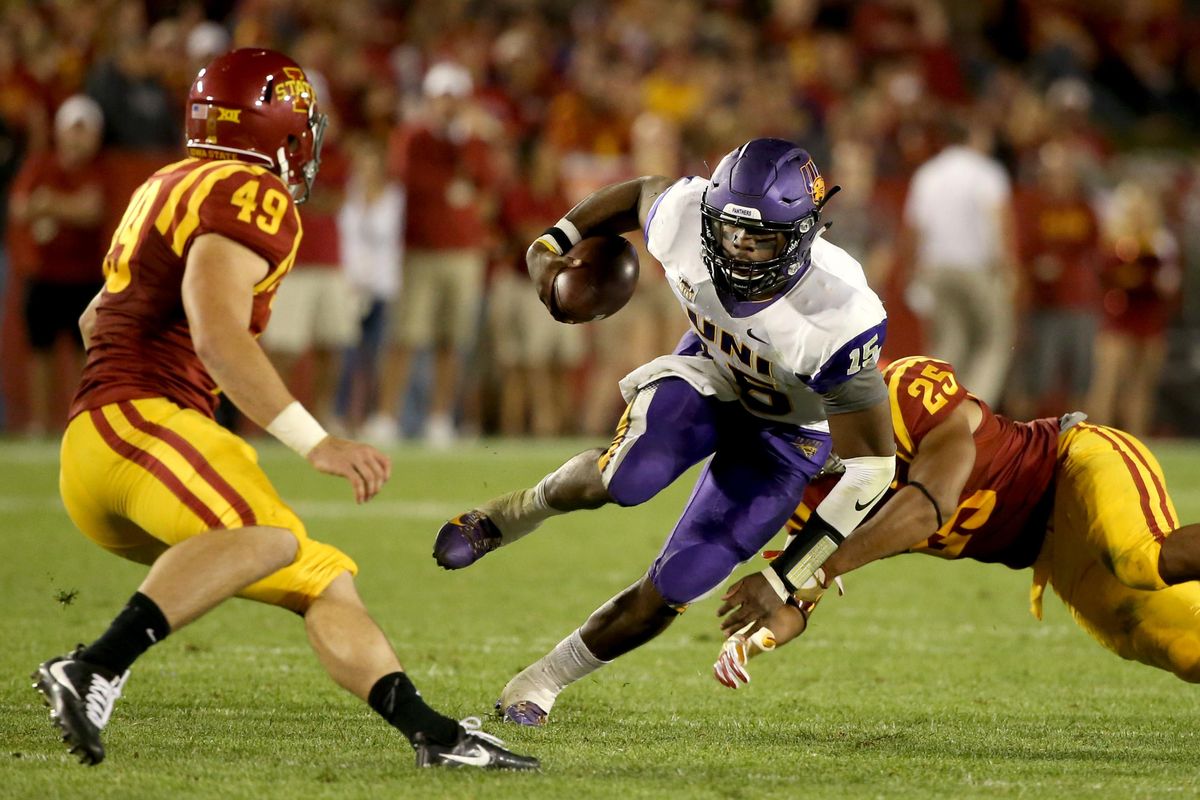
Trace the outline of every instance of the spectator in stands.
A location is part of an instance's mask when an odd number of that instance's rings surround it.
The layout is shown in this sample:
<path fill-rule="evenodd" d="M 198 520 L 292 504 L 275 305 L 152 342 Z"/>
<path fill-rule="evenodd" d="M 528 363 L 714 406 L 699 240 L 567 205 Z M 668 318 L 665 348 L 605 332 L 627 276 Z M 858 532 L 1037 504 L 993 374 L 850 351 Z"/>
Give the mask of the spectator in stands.
<path fill-rule="evenodd" d="M 1177 241 L 1164 225 L 1163 210 L 1158 193 L 1135 181 L 1126 181 L 1117 187 L 1107 225 L 1106 262 L 1101 276 L 1103 289 L 1101 331 L 1096 344 L 1096 370 L 1088 409 L 1098 423 L 1117 426 L 1140 438 L 1150 433 L 1156 393 L 1166 353 L 1165 331 L 1177 304 L 1181 282 Z"/>
<path fill-rule="evenodd" d="M 589 325 L 592 336 L 592 361 L 582 412 L 582 433 L 590 435 L 609 435 L 625 404 L 617 388 L 620 379 L 634 368 L 664 352 L 671 352 L 684 331 L 679 315 L 679 303 L 660 266 L 647 251 L 641 232 L 627 235 L 636 248 L 641 266 L 637 291 L 619 314 Z M 648 111 L 639 115 L 630 127 L 631 153 L 620 164 L 634 175 L 679 174 L 682 167 L 682 131 L 678 124 L 663 115 Z M 593 177 L 598 178 L 604 175 L 601 161 Z"/>
<path fill-rule="evenodd" d="M 82 345 L 77 324 L 80 316 L 102 286 L 101 260 L 104 247 L 101 229 L 105 205 L 104 180 L 97 163 L 105 120 L 96 101 L 78 94 L 64 101 L 54 117 L 54 150 L 29 156 L 13 184 L 9 210 L 15 223 L 25 226 L 34 244 L 23 309 L 32 354 L 30 389 L 33 416 L 27 433 L 39 436 L 58 430 L 66 420 L 51 420 L 50 411 L 62 407 L 82 365 Z M 72 380 L 64 385 L 58 381 L 53 356 L 59 341 L 70 340 L 73 358 Z"/>
<path fill-rule="evenodd" d="M 394 174 L 407 192 L 405 284 L 394 321 L 394 337 L 383 364 L 378 407 L 364 429 L 364 436 L 383 444 L 397 439 L 399 414 L 409 379 L 413 354 L 434 347 L 434 371 L 430 413 L 425 424 L 425 438 L 436 446 L 446 446 L 457 436 L 454 419 L 464 357 L 474 343 L 486 261 L 487 226 L 496 208 L 488 147 L 475 128 L 477 117 L 471 104 L 473 85 L 470 73 L 460 64 L 444 61 L 431 66 L 421 84 L 427 104 L 425 122 L 396 130 L 390 157 Z"/>
<path fill-rule="evenodd" d="M 361 309 L 359 343 L 344 353 L 336 401 L 336 418 L 343 428 L 354 429 L 377 400 L 378 362 L 393 307 L 401 288 L 405 197 L 403 188 L 388 179 L 384 149 L 377 141 L 363 136 L 351 148 L 352 161 L 344 202 L 337 218 L 342 263 L 347 279 L 359 296 Z"/>
<path fill-rule="evenodd" d="M 295 264 L 287 281 L 282 283 L 274 301 L 271 324 L 262 337 L 262 343 L 281 374 L 294 385 L 299 374 L 297 368 L 304 356 L 311 357 L 312 406 L 315 415 L 323 424 L 334 425 L 334 399 L 341 356 L 345 350 L 357 344 L 359 335 L 359 301 L 341 263 L 338 222 L 348 168 L 347 160 L 340 150 L 336 118 L 331 116 L 322 148 L 320 174 L 306 202 L 299 207 L 303 233 Z M 306 70 L 319 98 L 325 96 L 319 73 Z"/>
<path fill-rule="evenodd" d="M 1028 419 L 1056 408 L 1085 409 L 1092 376 L 1093 348 L 1098 326 L 1099 290 L 1099 224 L 1081 184 L 1080 164 L 1076 154 L 1057 141 L 1041 147 L 1036 179 L 1020 202 L 1019 231 L 1022 278 L 1021 292 L 1026 318 L 1022 330 L 1020 369 L 1015 392 L 1009 399 L 1009 411 L 1015 418 Z"/>
<path fill-rule="evenodd" d="M 153 55 L 144 36 L 130 36 L 115 42 L 108 58 L 96 64 L 88 74 L 85 91 L 100 105 L 106 122 L 104 140 L 105 145 L 120 148 L 149 150 L 175 148 L 180 140 L 179 130 L 182 118 L 178 104 L 173 101 L 171 93 L 154 69 Z"/>
<path fill-rule="evenodd" d="M 557 155 L 546 143 L 532 143 L 523 151 L 516 179 L 503 192 L 499 220 L 508 257 L 499 266 L 488 293 L 490 339 L 499 375 L 499 431 L 509 437 L 529 432 L 541 437 L 567 434 L 572 404 L 571 369 L 580 363 L 584 351 L 583 328 L 560 324 L 546 313 L 526 272 L 524 248 L 569 207 L 559 183 Z"/>
<path fill-rule="evenodd" d="M 193 73 L 198 72 L 200 67 L 216 56 L 230 49 L 230 37 L 228 31 L 218 23 L 210 21 L 203 21 L 196 25 L 187 33 L 185 46 L 189 67 L 195 65 Z"/>
<path fill-rule="evenodd" d="M 23 63 L 16 35 L 12 30 L 0 26 L 0 115 L 15 144 L 34 150 L 46 147 L 49 139 L 48 130 L 47 108 L 44 103 L 45 88 L 31 75 L 27 64 Z"/>
<path fill-rule="evenodd" d="M 870 286 L 881 292 L 887 278 L 893 254 L 891 244 L 895 236 L 894 216 L 882 207 L 876 196 L 874 154 L 867 143 L 853 139 L 844 139 L 833 146 L 829 172 L 829 184 L 841 186 L 841 190 L 837 197 L 837 222 L 826 235 L 831 241 L 844 249 L 862 265 Z"/>
<path fill-rule="evenodd" d="M 292 43 L 332 84 L 325 108 L 335 108 L 347 134 L 396 135 L 390 167 L 430 185 L 409 235 L 414 249 L 434 254 L 484 252 L 491 168 L 479 143 L 479 120 L 501 127 L 506 141 L 547 141 L 558 151 L 567 201 L 640 170 L 631 164 L 644 150 L 674 150 L 675 160 L 662 174 L 703 173 L 731 142 L 771 134 L 802 140 L 845 186 L 858 163 L 836 153 L 848 139 L 870 148 L 877 171 L 876 203 L 896 210 L 875 226 L 862 213 L 841 213 L 830 239 L 869 254 L 887 250 L 908 178 L 937 152 L 932 123 L 951 102 L 958 117 L 985 120 L 997 137 L 994 152 L 1019 184 L 1034 182 L 1044 142 L 1058 140 L 1081 161 L 1085 187 L 1109 186 L 1117 151 L 1144 144 L 1189 147 L 1200 129 L 1200 48 L 1190 47 L 1194 14 L 1181 2 L 1117 4 L 1131 13 L 1114 16 L 1108 3 L 948 3 L 943 0 L 777 0 L 767 3 L 666 3 L 643 0 L 575 4 L 552 0 L 466 4 L 431 1 L 282 4 L 273 0 L 165 3 L 125 0 L 61 2 L 0 3 L 0 187 L 5 166 L 50 145 L 50 112 L 60 100 L 83 89 L 102 103 L 108 141 L 124 148 L 175 147 L 185 93 L 197 62 L 226 47 Z M 394 438 L 406 383 L 410 398 L 427 396 L 426 357 L 433 342 L 442 343 L 429 432 L 442 437 L 454 430 L 448 418 L 477 370 L 455 358 L 464 318 L 456 286 L 443 310 L 408 324 L 394 314 L 388 339 L 403 332 L 388 361 L 388 389 L 375 407 L 386 441 Z M 586 429 L 608 429 L 621 404 L 612 382 L 633 350 L 660 351 L 663 345 L 648 345 L 644 290 L 617 319 L 585 330 L 595 347 L 582 416 Z M 427 63 L 453 57 L 464 79 L 431 78 L 471 95 L 447 100 L 454 122 L 395 129 L 396 111 L 434 104 L 420 92 Z M 877 289 L 890 293 L 893 325 L 885 352 L 893 357 L 926 349 L 900 298 L 915 266 L 902 254 L 881 286 L 870 254 L 863 261 Z M 22 331 L 18 321 L 22 291 L 8 291 L 8 325 L 0 328 L 0 365 L 15 420 L 25 417 L 15 386 L 24 384 Z M 943 308 L 929 326 L 988 333 L 999 317 L 975 314 L 988 324 L 966 326 L 956 312 L 967 301 Z M 663 122 L 677 129 L 647 149 L 643 139 Z M 932 298 L 932 277 L 924 273 L 910 299 Z M 977 230 L 944 224 L 958 240 L 979 239 Z M 133 168 L 116 170 L 109 189 L 115 193 Z M 436 158 L 406 158 L 415 141 Z M 405 420 L 420 423 L 422 403 L 411 403 Z M 10 256 L 20 258 L 19 226 L 13 227 Z M 968 374 L 973 387 L 994 394 L 987 381 Z M 643 281 L 660 277 L 644 259 Z M 993 375 L 1003 373 L 987 357 L 979 362 Z M 442 276 L 472 292 L 478 284 Z M 857 200 L 848 187 L 837 203 Z"/>
<path fill-rule="evenodd" d="M 1016 244 L 1010 182 L 1002 166 L 990 155 L 991 133 L 980 124 L 968 126 L 953 118 L 946 124 L 944 148 L 914 172 L 903 216 L 915 253 L 916 274 L 910 304 L 922 316 L 931 340 L 930 354 L 961 366 L 964 382 L 989 404 L 997 404 L 1008 372 L 1014 333 L 1014 293 L 1016 286 Z"/>

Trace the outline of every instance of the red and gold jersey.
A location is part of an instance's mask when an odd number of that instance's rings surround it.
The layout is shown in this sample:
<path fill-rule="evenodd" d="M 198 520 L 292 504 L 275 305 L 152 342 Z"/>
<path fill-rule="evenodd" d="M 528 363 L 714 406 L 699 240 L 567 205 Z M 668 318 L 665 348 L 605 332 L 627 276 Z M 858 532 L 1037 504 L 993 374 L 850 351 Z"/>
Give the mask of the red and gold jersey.
<path fill-rule="evenodd" d="M 255 287 L 250 331 L 257 336 L 266 326 L 277 285 L 293 265 L 301 237 L 301 225 L 295 204 L 284 183 L 267 169 L 246 163 L 191 158 L 168 166 L 155 173 L 135 191 L 113 237 L 103 264 L 105 283 L 81 381 L 69 415 L 122 400 L 161 397 L 211 416 L 216 406 L 218 389 L 195 353 L 182 300 L 182 282 L 190 244 L 201 234 L 218 233 L 251 249 L 268 261 L 270 271 Z"/>
<path fill-rule="evenodd" d="M 953 513 L 948 515 L 941 529 L 910 550 L 952 559 L 968 558 L 1022 569 L 1033 564 L 1041 547 L 1052 506 L 1059 426 L 1052 418 L 1019 423 L 995 414 L 961 385 L 948 362 L 918 356 L 896 360 L 883 372 L 888 389 L 898 459 L 897 474 L 889 494 L 906 484 L 908 468 L 926 435 L 949 418 L 951 412 L 969 397 L 979 403 L 984 416 L 974 434 L 976 461 Z M 811 484 L 797 515 L 802 521 L 828 492 L 835 480 L 819 479 Z"/>

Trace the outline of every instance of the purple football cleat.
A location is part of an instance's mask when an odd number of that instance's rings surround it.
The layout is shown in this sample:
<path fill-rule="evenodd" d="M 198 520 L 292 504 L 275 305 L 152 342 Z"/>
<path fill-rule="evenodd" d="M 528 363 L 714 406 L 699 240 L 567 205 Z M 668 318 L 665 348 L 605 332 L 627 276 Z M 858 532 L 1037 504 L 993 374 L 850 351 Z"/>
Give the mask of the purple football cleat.
<path fill-rule="evenodd" d="M 496 701 L 495 708 L 497 713 L 504 721 L 528 727 L 542 727 L 547 723 L 548 713 L 535 703 L 531 701 L 519 701 L 503 708 L 500 701 Z"/>
<path fill-rule="evenodd" d="M 501 533 L 489 517 L 481 511 L 473 510 L 457 517 L 444 524 L 439 531 L 435 541 L 433 556 L 439 565 L 448 570 L 460 569 L 471 565 L 487 554 L 501 545 Z"/>

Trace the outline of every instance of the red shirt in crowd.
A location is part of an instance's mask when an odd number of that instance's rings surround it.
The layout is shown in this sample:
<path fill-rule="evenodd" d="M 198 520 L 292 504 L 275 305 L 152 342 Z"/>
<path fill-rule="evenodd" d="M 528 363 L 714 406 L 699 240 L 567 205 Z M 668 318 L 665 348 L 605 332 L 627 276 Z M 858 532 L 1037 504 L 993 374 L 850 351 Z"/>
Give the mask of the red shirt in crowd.
<path fill-rule="evenodd" d="M 308 268 L 314 267 L 335 268 L 340 267 L 340 245 L 337 218 L 342 202 L 349 167 L 348 160 L 337 147 L 326 145 L 322 148 L 320 169 L 308 200 L 298 207 L 304 233 L 296 259 L 297 266 Z"/>
<path fill-rule="evenodd" d="M 1033 308 L 1043 310 L 1096 310 L 1099 297 L 1099 227 L 1094 211 L 1082 197 L 1059 199 L 1032 193 L 1022 203 L 1020 239 L 1021 261 L 1031 288 L 1031 304 Z"/>
<path fill-rule="evenodd" d="M 518 182 L 506 192 L 502 198 L 499 221 L 505 237 L 509 241 L 514 257 L 505 264 L 519 274 L 526 275 L 525 250 L 534 239 L 561 217 L 570 206 L 561 191 L 557 190 L 541 195 L 535 194 L 525 182 Z"/>
<path fill-rule="evenodd" d="M 28 254 L 32 274 L 37 280 L 63 284 L 97 284 L 101 279 L 101 258 L 104 252 L 102 220 L 86 226 L 73 225 L 47 216 L 29 220 L 25 227 L 29 243 Z M 23 164 L 11 188 L 11 198 L 28 197 L 37 189 L 44 188 L 63 194 L 74 194 L 87 189 L 104 192 L 104 178 L 99 161 L 95 159 L 85 165 L 67 170 L 52 151 L 30 154 Z"/>
<path fill-rule="evenodd" d="M 486 244 L 487 230 L 482 207 L 494 181 L 487 145 L 479 139 L 467 138 L 459 143 L 423 127 L 414 127 L 394 133 L 389 156 L 392 174 L 404 185 L 407 195 L 406 243 L 409 248 L 435 250 L 483 248 Z"/>
<path fill-rule="evenodd" d="M 1178 260 L 1178 246 L 1173 236 L 1163 229 L 1145 241 L 1137 241 L 1130 237 L 1118 238 L 1101 274 L 1104 286 L 1103 303 L 1103 325 L 1106 329 L 1145 339 L 1162 336 L 1176 308 L 1179 297 L 1180 271 Z"/>

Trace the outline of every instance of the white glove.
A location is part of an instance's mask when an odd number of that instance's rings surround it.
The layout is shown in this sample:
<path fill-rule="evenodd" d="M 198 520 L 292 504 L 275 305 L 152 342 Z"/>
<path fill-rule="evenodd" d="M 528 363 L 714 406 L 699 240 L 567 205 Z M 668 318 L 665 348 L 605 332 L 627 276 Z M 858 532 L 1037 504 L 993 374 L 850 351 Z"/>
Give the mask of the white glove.
<path fill-rule="evenodd" d="M 745 627 L 729 637 L 724 643 L 713 668 L 715 679 L 727 688 L 736 689 L 741 684 L 748 684 L 751 679 L 746 666 L 751 657 L 774 650 L 778 641 L 770 629 L 762 627 L 749 636 L 745 634 L 754 623 L 748 623 Z M 794 593 L 806 623 L 825 591 L 824 585 L 826 581 L 823 571 L 818 570 L 817 575 Z M 844 594 L 844 588 L 840 576 L 834 579 L 839 594 Z"/>
<path fill-rule="evenodd" d="M 728 638 L 723 645 L 713 669 L 715 679 L 728 688 L 735 689 L 741 684 L 748 684 L 751 679 L 746 667 L 747 662 L 752 656 L 775 649 L 776 641 L 774 634 L 767 628 L 760 628 L 748 637 L 743 634 L 751 625 L 747 626 Z"/>

